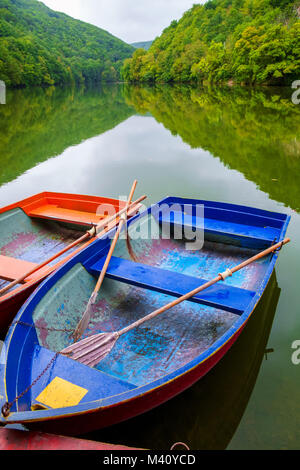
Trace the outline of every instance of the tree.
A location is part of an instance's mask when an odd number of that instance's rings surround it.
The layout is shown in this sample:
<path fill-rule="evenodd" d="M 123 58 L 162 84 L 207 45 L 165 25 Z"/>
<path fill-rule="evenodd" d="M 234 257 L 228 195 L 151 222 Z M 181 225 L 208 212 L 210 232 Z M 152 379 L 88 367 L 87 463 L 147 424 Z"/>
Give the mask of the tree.
<path fill-rule="evenodd" d="M 300 0 L 214 0 L 210 0 L 203 5 L 194 5 L 192 9 L 186 12 L 180 20 L 172 22 L 152 44 L 148 52 L 144 54 L 137 69 L 136 58 L 128 59 L 124 69 L 124 78 L 129 81 L 142 81 L 187 82 L 194 80 L 224 83 L 230 80 L 240 83 L 288 84 L 295 76 L 300 75 L 299 26 L 299 16 L 296 9 Z"/>

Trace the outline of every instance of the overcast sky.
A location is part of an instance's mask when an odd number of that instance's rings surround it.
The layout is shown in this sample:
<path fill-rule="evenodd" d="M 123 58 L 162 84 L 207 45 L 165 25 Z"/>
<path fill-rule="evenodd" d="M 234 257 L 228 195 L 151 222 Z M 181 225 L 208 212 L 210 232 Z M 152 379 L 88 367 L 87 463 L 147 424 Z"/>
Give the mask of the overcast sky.
<path fill-rule="evenodd" d="M 206 0 L 99 0 L 44 0 L 42 2 L 52 9 L 57 11 L 61 11 L 73 17 L 93 24 L 108 31 L 128 43 L 151 40 L 161 34 L 162 30 L 170 24 L 173 19 L 179 19 L 185 11 L 189 9 L 196 3 L 204 3 Z"/>

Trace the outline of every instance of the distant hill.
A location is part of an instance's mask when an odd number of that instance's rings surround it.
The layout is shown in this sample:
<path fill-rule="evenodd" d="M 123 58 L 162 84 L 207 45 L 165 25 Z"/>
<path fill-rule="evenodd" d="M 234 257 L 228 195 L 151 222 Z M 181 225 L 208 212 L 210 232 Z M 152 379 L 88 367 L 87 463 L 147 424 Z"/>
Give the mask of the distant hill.
<path fill-rule="evenodd" d="M 147 50 L 149 50 L 150 46 L 152 45 L 153 41 L 147 41 L 145 42 L 136 42 L 131 44 L 133 47 L 137 49 L 140 48 Z"/>
<path fill-rule="evenodd" d="M 126 81 L 145 82 L 206 82 L 255 84 L 288 85 L 300 77 L 300 0 L 210 0 L 202 5 L 197 4 L 187 11 L 179 21 L 174 20 L 152 44 L 148 51 L 136 50 L 131 59 L 126 59 L 122 71 L 122 76 Z"/>
<path fill-rule="evenodd" d="M 78 83 L 104 81 L 116 81 L 120 75 L 120 69 L 124 60 L 132 55 L 134 48 L 109 33 L 97 27 L 72 18 L 64 14 L 53 11 L 37 0 L 0 0 L 0 79 L 4 80 L 7 86 L 31 86 L 60 84 L 72 82 Z"/>

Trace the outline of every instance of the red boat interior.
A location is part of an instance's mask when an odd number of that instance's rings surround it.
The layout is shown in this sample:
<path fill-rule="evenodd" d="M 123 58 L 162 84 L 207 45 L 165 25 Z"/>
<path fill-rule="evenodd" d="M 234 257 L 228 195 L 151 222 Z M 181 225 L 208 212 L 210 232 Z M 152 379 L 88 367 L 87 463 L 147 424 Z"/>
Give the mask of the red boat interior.
<path fill-rule="evenodd" d="M 80 237 L 88 228 L 99 223 L 109 215 L 117 212 L 124 206 L 124 202 L 111 199 L 97 197 L 50 193 L 42 193 L 10 206 L 0 209 L 0 289 L 9 283 L 20 277 L 33 268 L 66 247 Z M 27 283 L 36 278 L 43 277 L 44 273 L 49 271 L 49 266 L 56 264 L 66 255 L 51 262 L 48 267 L 43 268 L 26 279 Z M 78 249 L 79 245 L 72 250 Z M 71 249 L 68 254 L 72 253 Z"/>

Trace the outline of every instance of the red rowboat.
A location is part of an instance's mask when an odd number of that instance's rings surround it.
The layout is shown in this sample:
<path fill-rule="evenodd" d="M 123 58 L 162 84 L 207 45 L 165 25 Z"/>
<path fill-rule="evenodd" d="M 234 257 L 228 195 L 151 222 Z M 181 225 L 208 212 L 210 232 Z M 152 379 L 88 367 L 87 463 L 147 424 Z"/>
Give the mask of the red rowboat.
<path fill-rule="evenodd" d="M 68 437 L 37 432 L 31 432 L 14 429 L 2 428 L 4 429 L 0 429 L 0 451 L 31 450 L 96 450 L 101 451 L 105 450 L 114 451 L 126 450 L 128 451 L 134 449 L 120 445 L 114 445 L 100 442 L 96 442 L 89 440 L 73 438 Z"/>
<path fill-rule="evenodd" d="M 0 290 L 41 263 L 56 255 L 81 237 L 87 230 L 105 220 L 125 207 L 126 203 L 115 199 L 100 197 L 59 193 L 43 192 L 0 209 Z M 96 237 L 92 237 L 77 245 L 28 277 L 24 281 L 0 296 L 0 332 L 4 332 L 24 302 L 42 280 L 82 249 L 94 241 Z M 109 230 L 115 226 L 116 220 L 108 224 Z M 128 214 L 135 214 L 139 205 Z"/>

